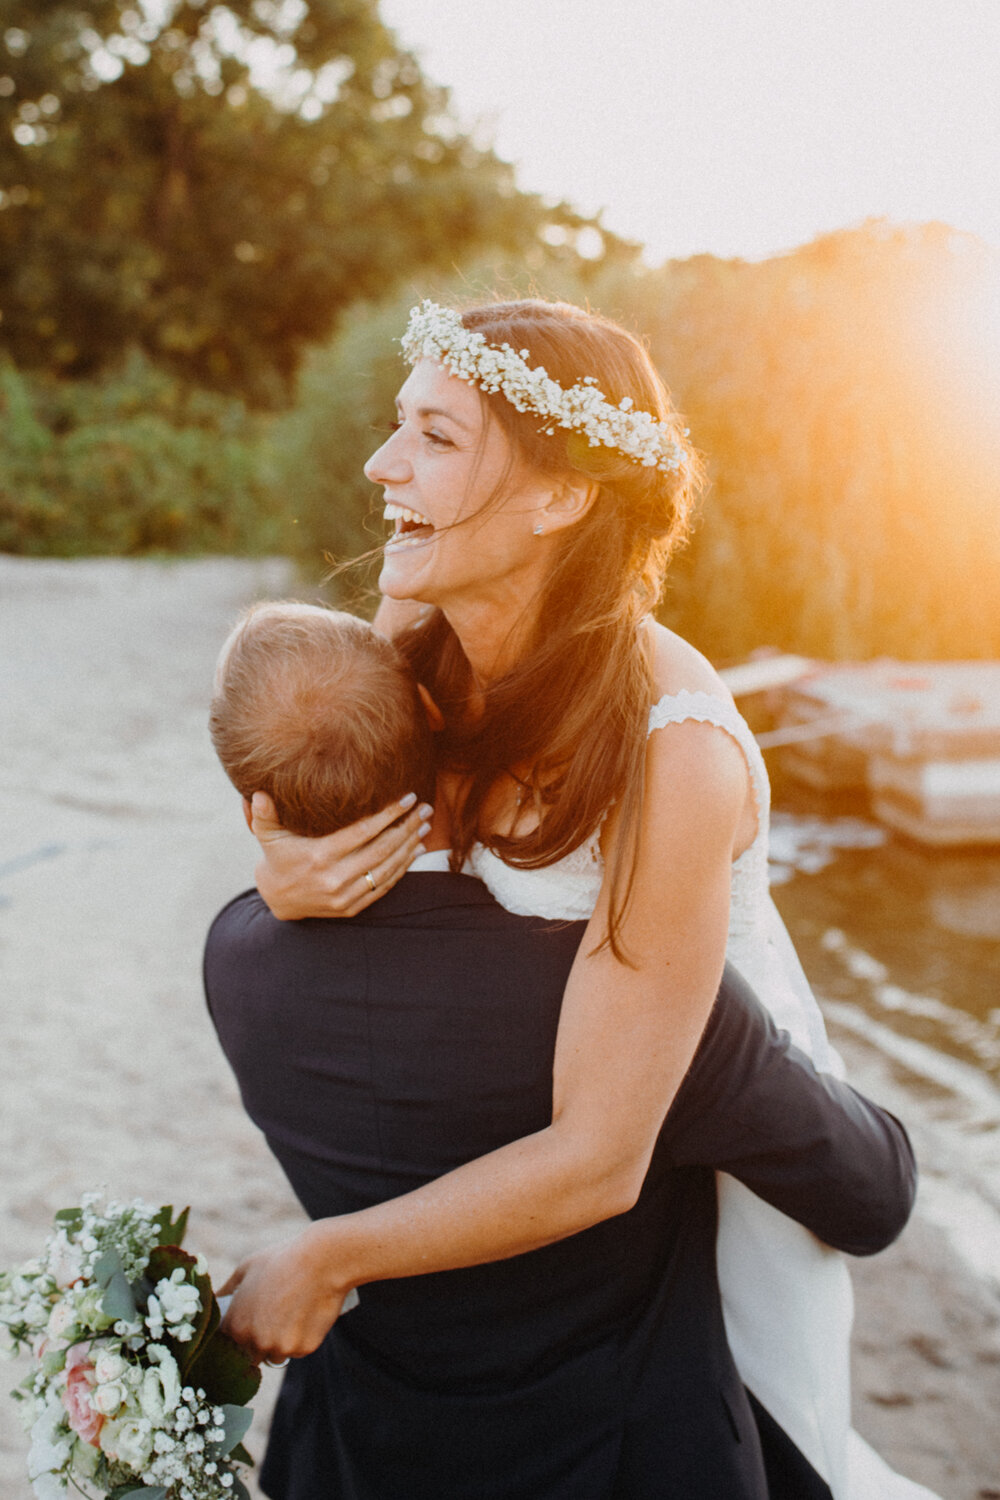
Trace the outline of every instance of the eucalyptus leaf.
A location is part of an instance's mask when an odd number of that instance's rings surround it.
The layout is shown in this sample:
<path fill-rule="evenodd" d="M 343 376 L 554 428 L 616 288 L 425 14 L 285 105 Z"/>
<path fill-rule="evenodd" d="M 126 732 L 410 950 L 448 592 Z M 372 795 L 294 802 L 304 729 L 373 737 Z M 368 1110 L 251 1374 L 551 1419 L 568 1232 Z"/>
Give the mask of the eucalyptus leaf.
<path fill-rule="evenodd" d="M 101 1255 L 94 1264 L 93 1272 L 94 1278 L 99 1286 L 103 1288 L 107 1287 L 115 1275 L 124 1273 L 124 1266 L 119 1252 L 113 1248 L 108 1248 Z"/>
<path fill-rule="evenodd" d="M 249 1492 L 241 1480 L 234 1475 L 234 1483 L 230 1493 L 234 1498 L 234 1500 L 251 1500 Z"/>
<path fill-rule="evenodd" d="M 166 1500 L 167 1490 L 164 1486 L 149 1486 L 129 1484 L 125 1486 L 120 1486 L 109 1492 L 106 1500 L 126 1500 L 126 1497 L 141 1496 L 143 1500 Z"/>
<path fill-rule="evenodd" d="M 103 1309 L 108 1316 L 116 1320 L 133 1321 L 137 1315 L 137 1306 L 130 1286 L 122 1271 L 116 1271 L 107 1286 L 102 1304 Z"/>
<path fill-rule="evenodd" d="M 217 1445 L 216 1450 L 220 1457 L 226 1457 L 239 1444 L 251 1426 L 253 1413 L 249 1407 L 225 1403 L 221 1408 L 224 1414 L 224 1436 Z"/>

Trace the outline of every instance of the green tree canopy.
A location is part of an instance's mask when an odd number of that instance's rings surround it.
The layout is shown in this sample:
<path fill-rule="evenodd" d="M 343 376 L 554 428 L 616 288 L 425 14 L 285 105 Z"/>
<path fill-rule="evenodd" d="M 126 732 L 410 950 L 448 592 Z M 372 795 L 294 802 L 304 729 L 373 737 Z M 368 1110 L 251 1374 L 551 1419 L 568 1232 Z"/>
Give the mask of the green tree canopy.
<path fill-rule="evenodd" d="M 378 297 L 411 268 L 453 265 L 486 245 L 542 257 L 575 256 L 577 249 L 628 256 L 633 251 L 568 210 L 517 191 L 511 168 L 456 129 L 444 92 L 428 84 L 416 63 L 379 19 L 373 0 L 5 0 L 0 46 L 0 341 L 18 365 L 89 376 L 134 344 L 185 378 L 272 405 L 283 401 L 305 345 L 330 333 L 341 310 L 360 297 Z"/>

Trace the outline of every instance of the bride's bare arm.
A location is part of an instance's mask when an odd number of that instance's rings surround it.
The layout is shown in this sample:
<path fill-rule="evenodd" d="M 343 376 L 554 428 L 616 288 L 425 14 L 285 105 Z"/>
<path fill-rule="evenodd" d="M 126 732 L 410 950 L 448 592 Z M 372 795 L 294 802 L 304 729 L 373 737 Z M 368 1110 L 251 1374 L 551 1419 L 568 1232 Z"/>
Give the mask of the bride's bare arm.
<path fill-rule="evenodd" d="M 647 753 L 647 789 L 633 895 L 622 927 L 624 946 L 635 967 L 618 962 L 606 946 L 596 952 L 607 926 L 608 893 L 603 892 L 571 973 L 561 1013 L 555 1060 L 553 1117 L 550 1125 L 410 1193 L 358 1213 L 316 1222 L 295 1240 L 244 1261 L 231 1280 L 239 1289 L 227 1319 L 228 1331 L 266 1358 L 298 1357 L 316 1347 L 335 1319 L 348 1289 L 366 1282 L 470 1265 L 527 1252 L 624 1211 L 636 1202 L 663 1119 L 694 1054 L 721 978 L 728 922 L 731 859 L 748 787 L 745 763 L 737 745 L 711 726 L 692 722 L 673 726 L 651 737 Z"/>

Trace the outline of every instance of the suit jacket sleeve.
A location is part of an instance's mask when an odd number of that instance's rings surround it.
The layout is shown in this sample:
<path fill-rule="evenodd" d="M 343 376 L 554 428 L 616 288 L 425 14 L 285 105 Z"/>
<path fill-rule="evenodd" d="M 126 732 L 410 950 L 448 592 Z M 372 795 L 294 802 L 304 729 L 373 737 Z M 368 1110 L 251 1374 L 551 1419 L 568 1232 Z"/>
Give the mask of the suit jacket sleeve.
<path fill-rule="evenodd" d="M 710 1165 L 743 1181 L 756 1194 L 802 1224 L 829 1245 L 855 1255 L 874 1254 L 897 1238 L 911 1213 L 916 1189 L 916 1166 L 908 1135 L 899 1120 L 836 1078 L 820 1072 L 773 1022 L 744 980 L 729 966 L 696 1056 L 665 1122 L 662 1143 L 674 1163 Z"/>

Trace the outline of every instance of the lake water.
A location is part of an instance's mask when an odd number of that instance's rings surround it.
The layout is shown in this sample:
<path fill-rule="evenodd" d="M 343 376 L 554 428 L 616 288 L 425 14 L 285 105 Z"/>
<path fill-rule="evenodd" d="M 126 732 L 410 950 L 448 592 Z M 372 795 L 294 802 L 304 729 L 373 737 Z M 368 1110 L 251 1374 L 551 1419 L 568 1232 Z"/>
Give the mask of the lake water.
<path fill-rule="evenodd" d="M 878 827 L 857 805 L 835 804 L 788 785 L 778 785 L 772 827 L 772 881 L 774 893 L 823 1008 L 832 1038 L 846 1053 L 879 1073 L 884 1101 L 902 1116 L 913 1134 L 922 1170 L 921 1211 L 946 1229 L 955 1246 L 978 1274 L 1000 1283 L 1000 850 L 937 851 L 907 842 Z"/>

